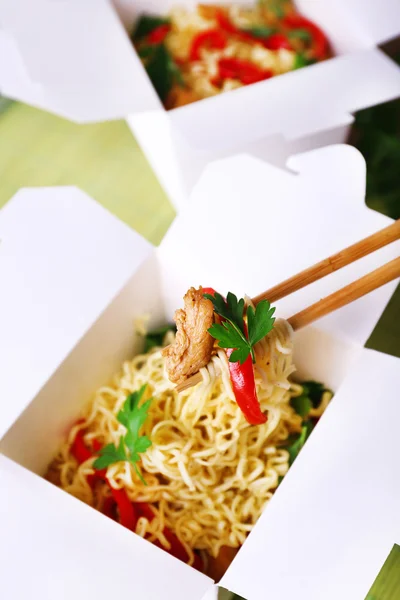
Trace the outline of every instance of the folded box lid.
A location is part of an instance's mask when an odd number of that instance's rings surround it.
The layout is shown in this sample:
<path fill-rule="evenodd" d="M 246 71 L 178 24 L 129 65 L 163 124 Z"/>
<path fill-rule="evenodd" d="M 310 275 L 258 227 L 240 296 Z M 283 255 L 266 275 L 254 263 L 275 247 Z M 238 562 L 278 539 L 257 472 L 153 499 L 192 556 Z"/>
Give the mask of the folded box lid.
<path fill-rule="evenodd" d="M 131 112 L 161 108 L 161 104 L 116 14 L 108 0 L 40 0 L 33 3 L 28 0 L 17 0 L 0 4 L 0 46 L 7 50 L 7 60 L 0 64 L 0 90 L 2 94 L 20 100 L 80 122 L 103 120 L 123 117 Z"/>
<path fill-rule="evenodd" d="M 21 190 L 0 212 L 0 379 L 2 392 L 0 400 L 0 439 L 79 340 L 153 249 L 151 245 L 78 189 L 71 187 Z"/>
<path fill-rule="evenodd" d="M 400 544 L 400 486 L 398 456 L 398 425 L 400 413 L 398 392 L 400 384 L 400 359 L 363 349 L 361 355 L 338 392 L 242 548 L 220 583 L 249 600 L 257 600 L 266 593 L 275 600 L 287 600 L 293 598 L 300 600 L 364 600 L 395 542 Z M 393 598 L 398 596 L 393 589 Z"/>
<path fill-rule="evenodd" d="M 337 145 L 298 155 L 289 160 L 290 173 L 248 156 L 242 155 L 216 162 L 208 166 L 193 192 L 191 199 L 174 222 L 160 246 L 158 255 L 165 266 L 163 273 L 170 284 L 166 286 L 168 311 L 181 304 L 182 290 L 192 285 L 212 286 L 225 295 L 229 290 L 239 295 L 254 296 L 388 225 L 391 219 L 365 207 L 366 166 L 362 156 L 353 146 Z M 369 336 L 395 288 L 397 282 L 392 282 L 317 322 L 317 327 L 361 347 Z M 290 316 L 399 255 L 400 243 L 394 243 L 277 302 L 279 316 Z"/>
<path fill-rule="evenodd" d="M 140 598 L 144 600 L 201 600 L 205 592 L 213 586 L 213 581 L 110 519 L 7 458 L 0 454 L 0 489 L 8 491 L 0 495 L 0 522 L 2 541 L 0 547 L 1 597 L 10 600 L 24 600 L 29 597 L 45 600 L 85 600 L 95 598 L 99 600 L 109 600 L 113 598 Z"/>
<path fill-rule="evenodd" d="M 376 2 L 376 0 L 336 0 L 335 5 L 340 7 L 343 12 L 352 23 L 369 36 L 371 43 L 380 44 L 398 35 L 400 31 L 400 3 L 396 0 L 388 0 Z M 314 0 L 301 0 L 307 4 Z"/>
<path fill-rule="evenodd" d="M 81 122 L 125 117 L 133 113 L 162 109 L 161 104 L 110 2 L 106 0 L 40 0 L 34 3 L 29 0 L 16 0 L 0 4 L 0 33 L 13 47 L 0 69 L 0 89 L 2 93 Z M 286 77 L 279 77 L 214 99 L 178 109 L 171 113 L 174 122 L 194 145 L 203 146 L 241 142 L 241 135 L 253 138 L 281 132 L 290 137 L 306 134 L 343 124 L 349 112 L 390 99 L 400 93 L 400 84 L 391 62 L 367 53 L 363 60 L 356 55 L 314 67 Z M 349 6 L 342 0 L 336 25 L 340 38 L 344 19 L 354 24 L 354 36 L 361 39 L 359 48 L 370 48 L 373 31 L 365 31 L 359 22 L 360 13 L 367 26 L 380 23 L 376 33 L 378 39 L 386 29 L 400 34 L 400 25 L 394 0 L 382 0 L 379 4 L 379 18 L 374 0 L 356 0 Z M 150 3 L 139 0 L 118 0 L 119 12 L 137 16 L 143 11 L 165 14 L 173 3 L 155 0 Z M 307 13 L 331 12 L 330 0 L 302 0 L 298 6 Z M 240 107 L 250 100 L 254 109 L 245 115 Z M 269 106 L 273 120 L 266 118 L 265 106 Z M 224 111 L 224 120 L 214 118 L 220 110 Z M 182 4 L 191 7 L 195 3 L 188 1 Z M 242 117 L 239 128 L 237 114 Z"/>

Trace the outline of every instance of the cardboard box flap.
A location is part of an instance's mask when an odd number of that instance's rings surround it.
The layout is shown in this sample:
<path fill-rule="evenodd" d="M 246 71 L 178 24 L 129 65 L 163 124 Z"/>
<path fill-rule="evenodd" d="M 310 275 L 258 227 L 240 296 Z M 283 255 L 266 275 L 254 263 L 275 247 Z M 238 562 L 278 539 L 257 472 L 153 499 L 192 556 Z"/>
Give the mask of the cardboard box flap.
<path fill-rule="evenodd" d="M 364 600 L 371 586 L 394 543 L 400 543 L 400 481 L 398 475 L 398 431 L 399 407 L 397 391 L 400 385 L 400 359 L 363 349 L 361 355 L 287 475 L 220 584 L 251 600 L 259 600 L 268 588 L 268 596 L 277 600 L 285 600 L 296 597 L 300 600 Z"/>
<path fill-rule="evenodd" d="M 121 598 L 135 597 L 150 600 L 201 600 L 203 595 L 213 584 L 210 579 L 86 505 L 8 459 L 0 454 L 0 488 L 8 491 L 0 497 L 0 517 L 2 537 L 0 552 L 2 597 L 16 600 L 32 596 L 46 600 L 57 598 L 83 600 L 90 598 L 109 600 L 117 595 Z M 20 575 L 23 564 L 24 576 Z"/>
<path fill-rule="evenodd" d="M 0 438 L 23 410 L 109 303 L 152 250 L 151 245 L 78 189 L 70 187 L 23 189 L 0 211 L 0 279 L 1 283 L 0 306 L 0 375 L 2 391 L 0 402 Z"/>
<path fill-rule="evenodd" d="M 214 163 L 208 167 L 193 192 L 191 200 L 174 222 L 160 246 L 160 260 L 165 263 L 164 276 L 175 283 L 168 286 L 167 305 L 168 313 L 182 304 L 182 292 L 192 285 L 212 286 L 225 294 L 230 290 L 240 296 L 245 293 L 254 296 L 306 268 L 389 224 L 391 220 L 365 207 L 365 162 L 360 153 L 350 146 L 337 145 L 293 157 L 289 163 L 294 172 L 286 172 L 254 158 L 242 155 Z M 317 326 L 339 337 L 364 345 L 397 285 L 393 282 L 317 322 Z M 277 315 L 288 317 L 399 255 L 399 243 L 389 246 L 293 294 L 277 303 Z"/>
<path fill-rule="evenodd" d="M 281 133 L 289 140 L 346 124 L 352 120 L 353 112 L 400 97 L 400 68 L 382 52 L 376 48 L 343 55 L 321 63 L 248 86 L 173 110 L 169 114 L 172 123 L 194 147 L 205 150 L 221 150 L 238 147 L 250 141 Z M 243 111 L 243 106 L 251 106 L 251 110 Z"/>
<path fill-rule="evenodd" d="M 376 0 L 339 0 L 336 4 L 339 11 L 351 21 L 352 25 L 365 32 L 369 37 L 371 43 L 380 44 L 400 34 L 400 3 L 396 0 L 381 0 L 377 3 Z"/>
<path fill-rule="evenodd" d="M 3 39 L 8 37 L 8 45 L 14 47 L 10 51 L 10 62 L 0 68 L 0 87 L 2 94 L 38 106 L 79 122 L 121 118 L 136 111 L 158 109 L 161 104 L 113 8 L 107 0 L 89 1 L 78 0 L 55 2 L 51 0 L 43 0 L 33 3 L 28 0 L 17 0 L 11 3 L 2 3 L 0 7 L 0 27 Z"/>

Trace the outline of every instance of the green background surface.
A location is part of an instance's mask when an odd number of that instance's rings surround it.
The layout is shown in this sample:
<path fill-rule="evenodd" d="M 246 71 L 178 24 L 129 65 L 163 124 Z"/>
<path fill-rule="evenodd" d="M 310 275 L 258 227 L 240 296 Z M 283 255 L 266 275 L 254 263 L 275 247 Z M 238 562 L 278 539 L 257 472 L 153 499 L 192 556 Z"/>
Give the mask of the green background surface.
<path fill-rule="evenodd" d="M 119 121 L 85 125 L 78 125 L 28 106 L 0 99 L 0 208 L 22 187 L 61 185 L 76 185 L 86 192 L 153 243 L 158 245 L 175 216 L 173 209 L 125 122 Z M 400 286 L 368 342 L 369 347 L 400 356 Z M 390 196 L 390 205 L 385 203 L 383 195 L 376 196 L 375 188 L 375 197 L 370 199 L 370 206 L 392 215 L 400 208 Z M 379 582 L 371 592 L 370 600 L 394 600 L 394 596 L 387 595 L 385 590 Z M 223 593 L 224 600 L 232 596 Z"/>
<path fill-rule="evenodd" d="M 400 596 L 400 545 L 395 544 L 370 590 L 365 600 L 399 600 Z"/>

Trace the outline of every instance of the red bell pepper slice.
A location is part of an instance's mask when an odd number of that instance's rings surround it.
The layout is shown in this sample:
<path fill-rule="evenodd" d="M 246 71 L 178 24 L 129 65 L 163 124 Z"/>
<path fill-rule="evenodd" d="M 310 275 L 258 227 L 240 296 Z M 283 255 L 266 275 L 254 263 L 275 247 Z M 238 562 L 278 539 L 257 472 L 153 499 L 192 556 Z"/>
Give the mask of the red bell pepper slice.
<path fill-rule="evenodd" d="M 125 489 L 114 489 L 106 476 L 106 471 L 105 469 L 88 476 L 88 482 L 91 487 L 100 479 L 104 480 L 109 486 L 111 493 L 111 497 L 107 497 L 104 502 L 102 508 L 102 513 L 111 519 L 116 520 L 115 508 L 118 507 L 119 519 L 119 523 L 131 531 L 135 532 L 138 519 L 140 516 L 144 516 L 150 521 L 155 517 L 155 513 L 147 503 L 135 503 L 131 502 Z M 181 560 L 187 563 L 189 558 L 185 548 L 177 536 L 166 527 L 164 527 L 163 533 L 170 544 L 170 550 L 165 549 L 160 543 L 154 543 L 176 558 Z M 83 435 L 83 430 L 79 430 L 76 435 L 73 443 L 71 447 L 71 451 L 73 455 L 80 464 L 93 457 L 93 453 L 87 447 L 84 442 Z M 200 571 L 204 570 L 201 558 L 195 553 L 193 567 Z M 102 444 L 94 438 L 93 443 L 93 447 L 96 453 L 101 449 Z"/>
<path fill-rule="evenodd" d="M 219 73 L 219 79 L 237 79 L 245 85 L 265 80 L 273 76 L 272 70 L 266 69 L 262 69 L 250 61 L 234 58 L 221 58 L 218 63 Z"/>
<path fill-rule="evenodd" d="M 93 454 L 89 448 L 85 444 L 83 437 L 83 430 L 79 430 L 76 435 L 71 447 L 71 452 L 79 464 L 83 463 L 91 458 L 92 458 Z"/>
<path fill-rule="evenodd" d="M 76 435 L 71 447 L 71 452 L 79 464 L 81 464 L 93 457 L 94 453 L 86 446 L 83 438 L 84 434 L 83 430 L 79 430 Z M 104 469 L 87 476 L 87 481 L 90 487 L 93 489 L 98 480 L 105 478 L 106 470 Z M 93 442 L 93 448 L 96 453 L 100 449 L 102 445 L 98 440 L 94 439 Z"/>
<path fill-rule="evenodd" d="M 276 50 L 283 49 L 291 50 L 292 48 L 291 44 L 287 37 L 283 34 L 279 33 L 275 33 L 264 39 L 259 40 L 265 48 L 272 50 Z"/>
<path fill-rule="evenodd" d="M 110 518 L 115 521 L 117 521 L 116 508 L 117 506 L 115 501 L 113 497 L 109 496 L 110 497 L 106 497 L 104 501 L 102 506 L 101 511 L 104 515 Z"/>
<path fill-rule="evenodd" d="M 292 14 L 285 17 L 283 21 L 283 24 L 290 29 L 303 29 L 309 32 L 312 39 L 312 46 L 311 50 L 314 57 L 318 60 L 322 60 L 328 57 L 329 49 L 329 43 L 323 31 L 313 22 L 300 15 Z"/>
<path fill-rule="evenodd" d="M 170 25 L 168 24 L 164 24 L 157 27 L 147 35 L 147 42 L 150 44 L 154 44 L 154 45 L 162 43 L 169 32 L 170 30 Z"/>
<path fill-rule="evenodd" d="M 243 413 L 246 419 L 250 424 L 255 425 L 263 424 L 267 421 L 267 417 L 261 410 L 259 401 L 257 397 L 253 365 L 250 354 L 243 364 L 239 362 L 228 362 L 231 382 L 237 404 Z M 215 290 L 212 288 L 202 288 L 203 292 L 211 295 L 215 295 Z M 226 349 L 225 351 L 229 359 L 234 349 Z"/>
<path fill-rule="evenodd" d="M 265 423 L 267 419 L 266 415 L 261 411 L 260 404 L 257 397 L 252 359 L 250 354 L 243 364 L 239 362 L 229 362 L 229 372 L 236 401 L 248 422 L 253 425 L 257 425 Z M 228 360 L 234 349 L 227 349 L 226 352 Z"/>
<path fill-rule="evenodd" d="M 130 500 L 125 490 L 126 489 L 116 489 L 112 487 L 108 479 L 106 478 L 108 484 L 113 498 L 117 505 L 119 513 L 119 523 L 131 531 L 135 531 L 138 517 L 135 510 L 134 505 Z"/>
<path fill-rule="evenodd" d="M 202 49 L 206 47 L 211 48 L 221 49 L 225 48 L 227 43 L 226 36 L 223 31 L 216 29 L 210 29 L 201 32 L 194 37 L 192 42 L 190 51 L 189 56 L 190 61 L 197 61 L 201 58 L 200 54 Z"/>
<path fill-rule="evenodd" d="M 218 10 L 216 14 L 216 19 L 218 24 L 220 28 L 228 33 L 236 33 L 238 32 L 238 28 L 233 24 L 227 15 L 223 10 Z"/>
<path fill-rule="evenodd" d="M 87 476 L 87 481 L 92 488 L 99 479 L 105 480 L 109 486 L 113 498 L 118 508 L 119 512 L 120 524 L 133 531 L 136 529 L 137 518 L 132 504 L 124 489 L 116 489 L 112 487 L 109 481 L 106 477 L 106 470 L 104 469 Z M 79 430 L 76 435 L 73 443 L 71 447 L 71 452 L 78 462 L 80 464 L 93 457 L 94 453 L 85 445 L 83 437 L 83 430 Z M 101 447 L 99 440 L 93 440 L 93 447 L 96 453 Z M 106 510 L 110 511 L 110 506 L 107 502 Z"/>

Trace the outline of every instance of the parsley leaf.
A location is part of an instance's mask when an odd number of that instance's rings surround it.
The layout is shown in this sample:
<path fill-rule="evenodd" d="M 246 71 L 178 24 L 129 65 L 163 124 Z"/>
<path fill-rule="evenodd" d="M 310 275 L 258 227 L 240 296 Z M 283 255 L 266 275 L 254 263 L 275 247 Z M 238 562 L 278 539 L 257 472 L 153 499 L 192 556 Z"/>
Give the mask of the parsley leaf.
<path fill-rule="evenodd" d="M 146 334 L 145 339 L 144 349 L 144 353 L 146 353 L 150 350 L 155 347 L 162 346 L 166 333 L 170 331 L 176 331 L 176 326 L 173 324 L 167 324 L 151 331 Z"/>
<path fill-rule="evenodd" d="M 120 441 L 118 448 L 112 443 L 105 446 L 99 451 L 99 457 L 95 461 L 93 467 L 100 470 L 106 468 L 112 464 L 118 462 L 127 460 L 124 444 L 123 438 L 121 436 Z"/>
<path fill-rule="evenodd" d="M 328 391 L 323 384 L 315 381 L 307 381 L 302 383 L 303 390 L 301 395 L 297 397 L 293 397 L 290 402 L 295 411 L 304 419 L 306 419 L 313 408 L 316 409 L 320 405 L 324 391 Z"/>
<path fill-rule="evenodd" d="M 306 394 L 309 398 L 313 408 L 318 408 L 321 402 L 323 393 L 326 391 L 328 391 L 322 383 L 310 380 L 302 383 L 303 389 L 303 394 Z"/>
<path fill-rule="evenodd" d="M 232 323 L 233 321 L 243 334 L 245 330 L 244 325 L 243 314 L 245 302 L 243 298 L 238 301 L 237 296 L 232 293 L 228 291 L 227 298 L 227 306 L 231 317 Z"/>
<path fill-rule="evenodd" d="M 145 44 L 139 46 L 137 50 L 142 60 L 147 73 L 160 99 L 164 102 L 172 88 L 176 84 L 184 88 L 184 82 L 181 70 L 164 44 L 153 44 L 149 45 Z"/>
<path fill-rule="evenodd" d="M 239 361 L 242 364 L 251 353 L 253 361 L 255 361 L 254 350 L 254 345 L 267 335 L 272 328 L 275 320 L 272 316 L 275 310 L 268 301 L 264 300 L 257 305 L 256 310 L 249 306 L 247 309 L 248 333 L 244 319 L 244 311 L 245 301 L 243 298 L 239 300 L 233 293 L 228 292 L 226 301 L 221 294 L 215 293 L 215 295 L 205 294 L 203 295 L 213 303 L 215 313 L 224 320 L 221 324 L 214 324 L 208 331 L 213 338 L 217 339 L 221 348 L 229 348 L 234 350 L 229 359 L 231 363 Z"/>
<path fill-rule="evenodd" d="M 249 345 L 247 339 L 245 339 L 229 321 L 225 321 L 220 324 L 216 323 L 211 326 L 208 331 L 213 337 L 219 341 L 219 346 L 222 348 L 237 348 L 245 346 L 247 350 L 247 356 L 249 352 Z"/>
<path fill-rule="evenodd" d="M 314 59 L 310 59 L 306 57 L 302 54 L 300 53 L 296 53 L 294 61 L 293 70 L 296 70 L 314 64 L 316 61 Z"/>
<path fill-rule="evenodd" d="M 142 15 L 138 21 L 136 26 L 132 34 L 131 38 L 134 42 L 146 36 L 159 26 L 170 24 L 170 19 L 152 15 Z"/>
<path fill-rule="evenodd" d="M 298 415 L 299 414 L 302 418 L 306 418 L 313 407 L 310 399 L 307 395 L 303 394 L 297 397 L 293 397 L 290 402 L 291 405 Z"/>
<path fill-rule="evenodd" d="M 288 438 L 287 443 L 288 444 L 284 446 L 289 454 L 289 466 L 291 466 L 306 442 L 312 431 L 314 427 L 314 423 L 311 421 L 306 421 L 302 426 L 300 434 L 293 435 Z"/>
<path fill-rule="evenodd" d="M 146 387 L 146 383 L 137 391 L 129 395 L 126 399 L 122 408 L 117 415 L 117 419 L 127 430 L 126 434 L 120 438 L 118 448 L 112 443 L 107 445 L 99 451 L 99 456 L 93 463 L 94 468 L 100 470 L 120 461 L 129 461 L 133 466 L 141 481 L 146 484 L 144 479 L 138 468 L 137 464 L 140 459 L 140 454 L 144 453 L 152 444 L 151 440 L 146 436 L 141 436 L 139 432 L 147 418 L 151 399 L 138 406 L 144 394 Z"/>
<path fill-rule="evenodd" d="M 271 317 L 275 313 L 275 308 L 271 307 L 269 301 L 265 300 L 258 303 L 255 310 L 254 310 L 252 306 L 248 306 L 247 311 L 247 317 L 249 340 L 251 346 L 253 346 L 266 336 L 272 329 L 276 318 Z"/>
<path fill-rule="evenodd" d="M 274 34 L 276 31 L 276 29 L 272 27 L 261 25 L 254 25 L 254 26 L 240 29 L 245 33 L 247 33 L 253 36 L 253 37 L 262 39 L 267 38 Z"/>
<path fill-rule="evenodd" d="M 216 313 L 220 316 L 229 321 L 244 335 L 244 321 L 243 317 L 244 307 L 244 299 L 238 300 L 234 293 L 228 292 L 226 301 L 222 295 L 216 292 L 214 296 L 208 294 L 204 294 L 204 297 L 212 301 Z"/>
<path fill-rule="evenodd" d="M 305 42 L 310 42 L 312 41 L 312 37 L 310 32 L 306 29 L 298 28 L 300 29 L 294 29 L 288 33 L 288 37 L 291 38 L 297 38 Z"/>

